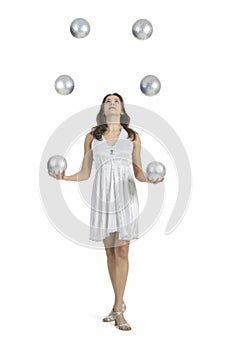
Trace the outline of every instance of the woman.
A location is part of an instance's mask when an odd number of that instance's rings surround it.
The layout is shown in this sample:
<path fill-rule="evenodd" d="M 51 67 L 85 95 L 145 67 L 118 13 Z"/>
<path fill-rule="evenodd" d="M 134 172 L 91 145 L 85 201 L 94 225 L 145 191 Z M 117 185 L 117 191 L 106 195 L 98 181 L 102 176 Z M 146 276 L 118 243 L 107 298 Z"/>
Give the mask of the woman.
<path fill-rule="evenodd" d="M 103 99 L 100 110 L 97 116 L 97 126 L 92 128 L 90 132 L 86 135 L 84 145 L 84 156 L 82 164 L 82 169 L 74 175 L 68 176 L 63 173 L 59 175 L 49 174 L 57 179 L 61 179 L 71 181 L 80 181 L 87 180 L 90 176 L 93 159 L 96 164 L 96 173 L 94 181 L 91 202 L 90 229 L 90 239 L 96 241 L 103 240 L 107 257 L 107 261 L 108 269 L 115 296 L 113 307 L 109 315 L 103 318 L 104 323 L 114 321 L 120 330 L 131 330 L 130 325 L 126 321 L 124 317 L 126 306 L 123 299 L 128 273 L 128 253 L 130 240 L 138 238 L 138 198 L 134 178 L 143 182 L 150 182 L 142 169 L 142 165 L 140 156 L 141 150 L 141 143 L 139 134 L 129 127 L 130 119 L 125 110 L 123 99 L 118 93 L 107 94 Z M 164 180 L 162 178 L 152 182 L 156 184 Z M 133 175 L 131 169 L 131 164 L 133 169 Z"/>

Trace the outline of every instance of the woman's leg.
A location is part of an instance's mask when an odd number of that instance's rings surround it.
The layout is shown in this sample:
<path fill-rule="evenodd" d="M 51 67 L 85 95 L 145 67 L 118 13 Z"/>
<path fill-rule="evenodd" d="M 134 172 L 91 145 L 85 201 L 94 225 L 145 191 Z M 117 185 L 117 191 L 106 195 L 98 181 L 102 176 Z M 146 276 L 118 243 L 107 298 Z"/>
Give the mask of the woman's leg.
<path fill-rule="evenodd" d="M 115 293 L 115 306 L 114 304 L 115 310 L 116 310 L 120 311 L 122 306 L 123 298 L 124 293 L 128 274 L 129 266 L 128 256 L 129 248 L 129 241 L 125 241 L 121 240 L 118 239 L 118 233 L 116 233 L 115 240 L 114 245 L 115 243 L 114 250 L 114 257 L 115 255 L 114 262 L 115 266 L 114 267 L 115 271 L 114 271 Z"/>
<path fill-rule="evenodd" d="M 105 249 L 107 257 L 107 261 L 108 269 L 110 277 L 114 291 L 115 296 L 114 311 L 122 311 L 123 296 L 124 294 L 128 273 L 129 265 L 128 259 L 129 245 L 130 241 L 124 241 L 118 239 L 118 233 L 116 232 L 107 237 L 104 241 Z M 126 322 L 123 315 L 119 315 L 116 320 L 119 325 Z M 109 319 L 105 316 L 105 320 Z M 129 327 L 125 326 L 125 330 Z M 109 316 L 112 314 L 110 312 Z"/>
<path fill-rule="evenodd" d="M 115 258 L 114 243 L 115 239 L 114 234 L 111 234 L 111 235 L 104 239 L 105 250 L 106 252 L 107 258 L 107 262 L 108 270 L 113 288 L 115 294 Z"/>
<path fill-rule="evenodd" d="M 115 257 L 115 273 L 114 277 L 115 289 L 115 298 L 114 311 L 122 311 L 122 307 L 123 297 L 127 280 L 128 273 L 129 267 L 128 252 L 129 254 L 129 245 L 130 241 L 126 241 L 120 240 L 118 238 L 118 232 L 116 235 L 114 251 Z M 125 318 L 124 318 L 123 314 L 122 314 L 117 317 L 117 324 L 122 324 L 126 322 Z M 125 330 L 129 327 L 125 326 Z"/>
<path fill-rule="evenodd" d="M 107 257 L 107 264 L 110 277 L 113 288 L 115 295 L 115 306 L 117 306 L 121 303 L 122 306 L 124 292 L 128 273 L 128 269 L 129 265 L 128 261 L 129 241 L 123 241 L 118 239 L 118 233 L 116 232 L 104 239 L 104 244 Z"/>

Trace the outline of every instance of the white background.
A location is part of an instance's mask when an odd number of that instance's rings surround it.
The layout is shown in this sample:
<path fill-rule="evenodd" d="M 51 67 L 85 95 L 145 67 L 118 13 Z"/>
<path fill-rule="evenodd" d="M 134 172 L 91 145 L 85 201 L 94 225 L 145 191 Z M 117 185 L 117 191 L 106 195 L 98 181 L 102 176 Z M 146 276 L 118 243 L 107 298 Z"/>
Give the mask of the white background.
<path fill-rule="evenodd" d="M 129 2 L 125 1 L 21 1 L 5 2 L 1 9 L 1 198 L 2 203 L 0 256 L 1 270 L 1 341 L 1 349 L 69 349 L 86 348 L 113 349 L 149 346 L 156 349 L 231 349 L 231 294 L 231 142 L 231 49 L 231 14 L 229 1 L 183 0 Z M 125 297 L 127 304 L 126 318 L 133 328 L 131 332 L 121 332 L 109 324 L 102 323 L 101 318 L 112 308 L 113 296 L 107 272 L 104 250 L 87 249 L 71 242 L 58 233 L 48 220 L 40 202 L 38 179 L 40 159 L 47 140 L 56 128 L 66 119 L 81 110 L 99 104 L 104 94 L 115 91 L 121 93 L 127 103 L 139 105 L 154 111 L 172 125 L 186 147 L 191 163 L 193 179 L 192 198 L 184 219 L 174 232 L 168 236 L 162 234 L 168 217 L 162 217 L 159 223 L 142 239 L 130 247 L 130 269 Z M 139 18 L 148 18 L 154 26 L 154 32 L 150 40 L 137 41 L 131 34 L 132 24 Z M 163 84 L 160 93 L 154 97 L 146 97 L 140 92 L 139 81 L 147 74 L 157 75 Z M 77 17 L 87 18 L 91 26 L 90 36 L 81 40 L 73 38 L 69 31 L 70 22 Z M 59 96 L 54 89 L 54 81 L 60 74 L 70 74 L 77 85 L 70 96 Z"/>

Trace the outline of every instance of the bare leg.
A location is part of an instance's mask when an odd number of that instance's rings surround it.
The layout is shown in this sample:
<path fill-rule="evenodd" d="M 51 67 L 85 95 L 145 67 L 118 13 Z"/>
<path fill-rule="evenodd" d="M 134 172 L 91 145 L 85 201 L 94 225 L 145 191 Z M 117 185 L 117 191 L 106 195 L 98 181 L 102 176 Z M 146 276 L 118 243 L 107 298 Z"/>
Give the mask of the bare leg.
<path fill-rule="evenodd" d="M 115 240 L 114 254 L 115 254 L 114 262 L 115 264 L 114 268 L 115 270 L 114 274 L 114 278 L 115 298 L 114 311 L 122 311 L 122 307 L 123 297 L 125 289 L 128 274 L 129 266 L 128 256 L 129 248 L 129 241 L 123 241 L 118 239 L 118 233 L 116 233 Z M 121 324 L 126 322 L 124 317 L 122 314 L 117 317 L 116 323 Z"/>
<path fill-rule="evenodd" d="M 115 232 L 114 234 L 107 237 L 104 241 L 105 249 L 107 257 L 107 262 L 108 270 L 115 295 L 115 306 L 117 306 L 116 304 L 120 304 L 120 298 L 123 303 L 123 296 L 125 288 L 126 281 L 128 273 L 128 259 L 129 241 L 118 240 L 118 233 Z M 116 282 L 116 272 L 119 277 L 119 281 Z M 123 268 L 123 271 L 120 270 Z M 119 297 L 119 302 L 118 300 Z"/>
<path fill-rule="evenodd" d="M 115 303 L 114 307 L 118 309 L 119 308 L 121 309 L 123 298 L 124 293 L 127 279 L 129 267 L 128 257 L 129 247 L 129 241 L 123 241 L 118 240 L 118 233 L 116 233 L 116 237 L 114 251 L 115 256 L 114 260 L 115 266 L 114 265 L 115 273 Z"/>
<path fill-rule="evenodd" d="M 115 296 L 114 311 L 122 311 L 123 296 L 124 294 L 128 273 L 129 265 L 128 259 L 129 245 L 130 241 L 119 240 L 119 236 L 118 232 L 114 232 L 114 233 L 107 237 L 104 241 L 105 248 L 107 257 L 107 265 Z M 122 313 L 121 315 L 117 316 L 116 319 L 117 324 L 122 324 L 127 323 Z M 111 313 L 102 320 L 108 322 L 112 320 L 112 311 Z M 124 326 L 126 330 L 129 327 Z"/>
<path fill-rule="evenodd" d="M 107 262 L 108 270 L 115 295 L 115 283 L 116 285 L 115 278 L 115 257 L 114 244 L 115 238 L 114 233 L 112 234 L 106 238 L 104 240 L 105 249 L 107 257 Z M 114 311 L 111 309 L 110 313 L 105 317 L 103 319 L 104 322 L 110 322 L 114 320 L 112 312 Z"/>
<path fill-rule="evenodd" d="M 113 288 L 115 294 L 115 258 L 114 243 L 114 239 L 115 241 L 114 235 L 111 234 L 111 235 L 107 237 L 104 241 L 105 249 L 107 257 L 107 262 L 108 270 Z"/>

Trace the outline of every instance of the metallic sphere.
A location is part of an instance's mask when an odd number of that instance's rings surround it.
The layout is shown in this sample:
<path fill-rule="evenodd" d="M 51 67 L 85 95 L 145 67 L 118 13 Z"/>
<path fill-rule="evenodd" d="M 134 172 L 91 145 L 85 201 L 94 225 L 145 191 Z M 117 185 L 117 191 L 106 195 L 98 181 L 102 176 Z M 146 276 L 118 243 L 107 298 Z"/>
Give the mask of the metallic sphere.
<path fill-rule="evenodd" d="M 70 76 L 66 75 L 62 75 L 58 77 L 55 82 L 55 88 L 58 93 L 62 95 L 67 95 L 71 93 L 73 91 L 74 87 L 74 82 L 72 78 Z"/>
<path fill-rule="evenodd" d="M 140 88 L 143 93 L 147 96 L 152 96 L 158 94 L 161 88 L 161 84 L 159 80 L 156 76 L 150 75 L 146 75 L 142 80 L 140 84 Z"/>
<path fill-rule="evenodd" d="M 66 159 L 63 156 L 57 155 L 50 157 L 47 163 L 47 166 L 48 172 L 52 173 L 56 175 L 58 175 L 63 172 L 67 169 L 67 163 Z"/>
<path fill-rule="evenodd" d="M 147 165 L 146 170 L 147 176 L 150 181 L 154 181 L 159 178 L 163 178 L 164 177 L 166 173 L 166 169 L 164 165 L 162 163 L 155 161 L 153 161 Z"/>
<path fill-rule="evenodd" d="M 134 24 L 132 28 L 132 32 L 135 37 L 140 40 L 145 40 L 147 39 L 152 35 L 153 29 L 152 25 L 148 20 L 144 19 L 138 19 Z"/>
<path fill-rule="evenodd" d="M 74 20 L 73 21 L 70 26 L 70 30 L 72 35 L 75 37 L 80 39 L 86 37 L 89 33 L 90 31 L 90 27 L 89 22 L 82 18 L 78 18 Z"/>

